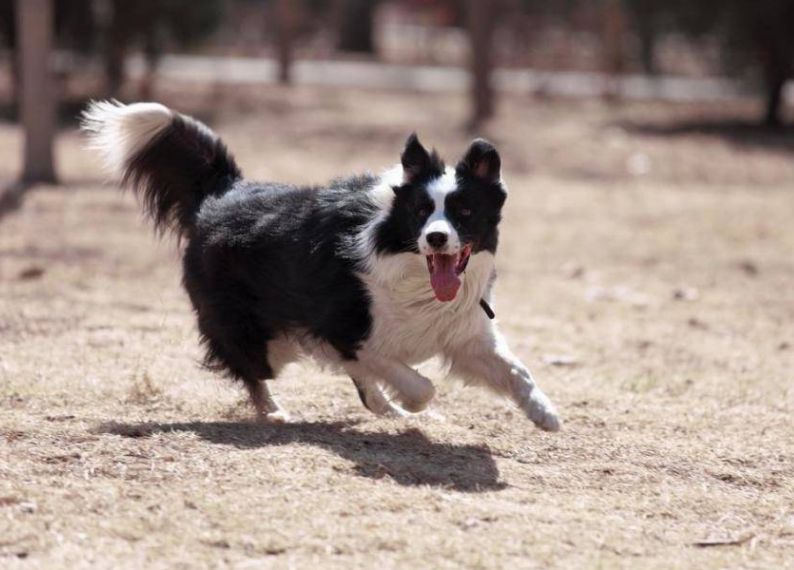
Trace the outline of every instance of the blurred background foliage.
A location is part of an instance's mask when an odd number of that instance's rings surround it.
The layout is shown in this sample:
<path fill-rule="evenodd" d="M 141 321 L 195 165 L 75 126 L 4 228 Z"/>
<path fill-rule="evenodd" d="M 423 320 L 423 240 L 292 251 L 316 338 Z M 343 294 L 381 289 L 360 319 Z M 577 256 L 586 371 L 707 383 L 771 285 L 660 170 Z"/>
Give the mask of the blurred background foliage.
<path fill-rule="evenodd" d="M 149 71 L 140 96 L 149 96 L 157 64 L 163 53 L 193 51 L 218 55 L 260 57 L 275 55 L 282 66 L 289 66 L 296 57 L 314 59 L 365 57 L 381 62 L 462 65 L 467 61 L 470 43 L 486 54 L 480 73 L 501 65 L 545 70 L 594 71 L 611 74 L 639 73 L 693 76 L 729 75 L 759 89 L 767 101 L 763 120 L 770 125 L 780 124 L 784 87 L 794 68 L 794 2 L 788 0 L 235 0 L 54 0 L 56 50 L 72 57 L 61 58 L 60 73 L 67 74 L 84 68 L 86 60 L 101 65 L 105 75 L 104 95 L 116 95 L 123 86 L 125 62 L 132 55 L 142 56 Z M 19 0 L 0 0 L 0 40 L 9 66 L 14 67 L 13 52 L 17 43 L 15 7 Z M 289 81 L 289 70 L 282 70 L 281 79 Z M 478 36 L 478 25 L 486 28 Z"/>
<path fill-rule="evenodd" d="M 718 44 L 722 66 L 720 71 L 731 76 L 753 79 L 764 88 L 766 96 L 765 123 L 776 126 L 781 120 L 781 103 L 783 88 L 794 70 L 794 2 L 787 0 L 624 0 L 633 22 L 640 43 L 644 70 L 649 73 L 656 72 L 655 48 L 657 40 L 667 34 L 679 33 L 695 40 L 707 41 L 711 39 Z"/>

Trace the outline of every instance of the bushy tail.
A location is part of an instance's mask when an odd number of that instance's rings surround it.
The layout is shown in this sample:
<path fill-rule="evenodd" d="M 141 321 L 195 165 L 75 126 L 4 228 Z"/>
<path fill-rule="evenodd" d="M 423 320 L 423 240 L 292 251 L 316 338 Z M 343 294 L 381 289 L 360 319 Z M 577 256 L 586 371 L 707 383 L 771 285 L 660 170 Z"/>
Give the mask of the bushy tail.
<path fill-rule="evenodd" d="M 82 118 L 82 128 L 89 133 L 92 148 L 101 153 L 107 165 L 121 180 L 123 184 L 131 186 L 142 201 L 146 212 L 153 220 L 158 231 L 173 230 L 181 237 L 189 234 L 202 201 L 208 196 L 224 193 L 234 181 L 242 177 L 240 170 L 222 142 L 208 127 L 196 120 L 173 111 L 158 103 L 141 103 L 126 105 L 116 102 L 102 101 L 91 103 Z"/>

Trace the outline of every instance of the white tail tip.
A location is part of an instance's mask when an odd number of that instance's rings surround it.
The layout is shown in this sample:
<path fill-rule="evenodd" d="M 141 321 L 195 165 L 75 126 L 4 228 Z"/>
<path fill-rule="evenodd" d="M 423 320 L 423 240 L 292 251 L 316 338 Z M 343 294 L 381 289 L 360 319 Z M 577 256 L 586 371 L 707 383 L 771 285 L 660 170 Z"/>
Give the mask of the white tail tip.
<path fill-rule="evenodd" d="M 158 103 L 138 103 L 127 105 L 115 101 L 92 101 L 82 116 L 81 128 L 89 134 L 90 140 L 89 147 L 99 152 L 102 156 L 106 166 L 116 175 L 122 175 L 129 160 L 171 124 L 174 114 L 170 109 Z"/>

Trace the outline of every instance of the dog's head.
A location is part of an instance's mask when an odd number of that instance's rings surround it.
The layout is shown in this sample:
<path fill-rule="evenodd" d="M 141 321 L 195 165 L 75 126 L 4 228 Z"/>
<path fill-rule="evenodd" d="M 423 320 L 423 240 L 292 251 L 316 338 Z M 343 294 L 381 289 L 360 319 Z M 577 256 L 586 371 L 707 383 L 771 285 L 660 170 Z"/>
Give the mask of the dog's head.
<path fill-rule="evenodd" d="M 492 143 L 479 139 L 473 141 L 455 168 L 446 167 L 435 151 L 429 153 L 414 134 L 409 137 L 401 157 L 403 177 L 400 185 L 392 186 L 395 195 L 388 218 L 380 229 L 378 240 L 382 250 L 401 252 L 412 252 L 425 258 L 431 285 L 439 301 L 450 301 L 454 299 L 461 284 L 461 275 L 467 266 L 470 256 L 483 252 L 495 253 L 498 239 L 498 225 L 501 219 L 501 210 L 507 195 L 506 189 L 501 179 L 501 158 Z"/>

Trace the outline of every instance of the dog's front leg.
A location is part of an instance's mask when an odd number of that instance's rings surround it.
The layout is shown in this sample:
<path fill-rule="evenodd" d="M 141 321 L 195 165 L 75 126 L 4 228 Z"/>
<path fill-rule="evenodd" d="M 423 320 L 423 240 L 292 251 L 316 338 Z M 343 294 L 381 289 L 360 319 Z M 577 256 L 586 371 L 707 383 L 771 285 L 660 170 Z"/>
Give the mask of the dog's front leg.
<path fill-rule="evenodd" d="M 554 405 L 549 399 L 537 386 L 530 372 L 509 349 L 505 339 L 492 324 L 479 335 L 446 354 L 452 363 L 451 373 L 461 377 L 469 383 L 484 385 L 497 393 L 511 398 L 537 426 L 547 431 L 557 431 L 561 424 Z"/>
<path fill-rule="evenodd" d="M 351 377 L 363 405 L 371 412 L 376 415 L 383 416 L 404 416 L 405 412 L 388 398 L 374 378 L 366 376 Z"/>
<path fill-rule="evenodd" d="M 361 350 L 357 355 L 357 360 L 348 362 L 345 366 L 350 377 L 359 379 L 373 376 L 382 380 L 393 390 L 403 409 L 415 413 L 424 410 L 435 395 L 435 388 L 430 380 L 402 362 L 389 357 L 385 357 L 368 350 Z"/>

